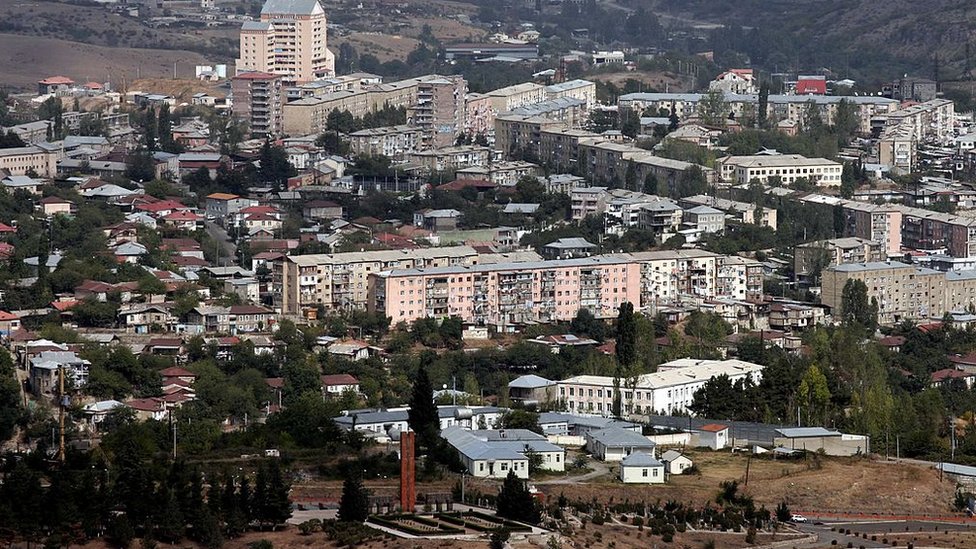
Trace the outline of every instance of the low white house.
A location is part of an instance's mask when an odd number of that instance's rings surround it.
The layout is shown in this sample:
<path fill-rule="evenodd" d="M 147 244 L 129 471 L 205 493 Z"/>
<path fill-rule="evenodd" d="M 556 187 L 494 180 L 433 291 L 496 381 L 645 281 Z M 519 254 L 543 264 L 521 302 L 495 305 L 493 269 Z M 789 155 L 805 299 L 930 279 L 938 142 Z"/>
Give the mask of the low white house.
<path fill-rule="evenodd" d="M 650 454 L 642 452 L 637 452 L 629 455 L 621 461 L 620 472 L 620 479 L 623 483 L 644 484 L 656 484 L 665 482 L 665 465 Z"/>
<path fill-rule="evenodd" d="M 529 456 L 533 454 L 540 456 L 540 469 L 560 472 L 565 470 L 565 449 L 550 443 L 543 437 L 531 431 L 519 429 L 467 431 L 459 427 L 452 427 L 443 431 L 442 435 L 457 451 L 468 472 L 474 477 L 483 478 L 505 478 L 511 470 L 520 478 L 529 478 Z"/>
<path fill-rule="evenodd" d="M 661 460 L 664 464 L 668 474 L 675 475 L 683 474 L 685 471 L 693 466 L 693 461 L 688 457 L 675 450 L 669 450 L 661 455 Z"/>
<path fill-rule="evenodd" d="M 653 455 L 656 444 L 639 433 L 617 427 L 611 427 L 606 429 L 588 432 L 585 434 L 587 449 L 597 459 L 610 462 L 619 461 L 636 452 L 644 452 Z"/>

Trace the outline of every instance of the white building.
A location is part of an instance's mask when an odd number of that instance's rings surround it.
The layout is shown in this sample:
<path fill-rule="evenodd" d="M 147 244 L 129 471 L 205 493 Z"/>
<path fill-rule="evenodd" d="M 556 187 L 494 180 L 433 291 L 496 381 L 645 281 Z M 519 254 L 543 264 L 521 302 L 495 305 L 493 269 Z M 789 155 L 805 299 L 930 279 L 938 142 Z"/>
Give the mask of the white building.
<path fill-rule="evenodd" d="M 541 469 L 549 471 L 560 472 L 565 471 L 565 450 L 549 442 L 541 435 L 525 429 L 483 430 L 468 431 L 458 427 L 451 427 L 441 434 L 459 453 L 462 461 L 471 475 L 480 478 L 505 478 L 511 470 L 520 478 L 529 478 L 529 456 L 533 454 L 539 456 Z"/>
<path fill-rule="evenodd" d="M 720 375 L 727 375 L 733 382 L 750 377 L 755 384 L 761 380 L 763 366 L 739 360 L 712 360 L 680 359 L 661 365 L 658 372 L 639 376 L 633 384 L 621 379 L 620 384 L 622 413 L 629 415 L 660 413 L 665 414 L 688 413 L 695 394 L 708 380 Z M 580 375 L 557 382 L 558 396 L 570 413 L 584 413 L 608 416 L 612 415 L 615 379 L 609 376 Z"/>
<path fill-rule="evenodd" d="M 665 465 L 650 454 L 641 452 L 636 452 L 624 458 L 621 462 L 619 477 L 622 482 L 626 484 L 659 484 L 665 482 Z"/>
<path fill-rule="evenodd" d="M 408 407 L 381 409 L 351 410 L 333 419 L 339 427 L 345 430 L 356 430 L 369 433 L 380 434 L 389 434 L 402 432 L 409 429 L 408 420 Z M 441 431 L 457 426 L 466 429 L 487 429 L 496 425 L 506 410 L 494 407 L 438 406 L 438 412 Z"/>
<path fill-rule="evenodd" d="M 636 452 L 645 452 L 653 456 L 656 443 L 639 433 L 617 427 L 610 427 L 602 430 L 586 432 L 585 436 L 587 449 L 596 459 L 609 462 L 620 461 Z"/>
<path fill-rule="evenodd" d="M 708 424 L 701 427 L 698 434 L 699 442 L 699 446 L 704 446 L 714 450 L 720 450 L 726 447 L 729 442 L 729 426 L 718 424 Z"/>
<path fill-rule="evenodd" d="M 668 450 L 661 455 L 661 461 L 664 463 L 667 473 L 671 475 L 682 474 L 693 466 L 693 461 L 686 456 L 675 450 Z"/>
<path fill-rule="evenodd" d="M 749 183 L 755 179 L 766 185 L 771 178 L 778 177 L 783 185 L 789 186 L 799 179 L 804 178 L 816 185 L 824 187 L 837 187 L 841 185 L 842 164 L 823 158 L 809 158 L 798 155 L 775 154 L 771 155 L 732 156 L 720 158 L 717 163 L 720 167 L 720 174 L 724 181 L 732 181 L 737 185 Z"/>

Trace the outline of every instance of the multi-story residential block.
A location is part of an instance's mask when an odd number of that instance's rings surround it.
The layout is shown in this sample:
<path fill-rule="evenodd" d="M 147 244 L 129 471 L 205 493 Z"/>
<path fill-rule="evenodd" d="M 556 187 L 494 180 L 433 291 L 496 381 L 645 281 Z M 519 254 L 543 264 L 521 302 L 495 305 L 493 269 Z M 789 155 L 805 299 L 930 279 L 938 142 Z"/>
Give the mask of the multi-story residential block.
<path fill-rule="evenodd" d="M 596 83 L 589 81 L 580 79 L 576 79 L 551 85 L 545 87 L 546 97 L 550 100 L 565 98 L 570 98 L 583 101 L 583 108 L 585 112 L 592 110 L 596 104 L 597 100 L 596 95 Z"/>
<path fill-rule="evenodd" d="M 256 305 L 235 305 L 227 307 L 223 306 L 204 305 L 196 307 L 188 313 L 184 328 L 191 333 L 227 333 L 232 334 L 247 333 L 272 329 L 277 317 L 275 311 Z"/>
<path fill-rule="evenodd" d="M 475 166 L 456 170 L 455 174 L 458 179 L 479 179 L 489 181 L 501 187 L 514 187 L 522 177 L 535 177 L 540 171 L 540 167 L 533 163 L 522 161 L 495 161 L 486 166 Z"/>
<path fill-rule="evenodd" d="M 683 224 L 691 229 L 699 231 L 703 233 L 716 233 L 724 231 L 725 227 L 725 216 L 724 212 L 708 206 L 702 205 L 683 210 Z"/>
<path fill-rule="evenodd" d="M 709 90 L 715 90 L 735 94 L 755 94 L 759 92 L 753 69 L 731 69 L 722 73 L 709 83 Z"/>
<path fill-rule="evenodd" d="M 283 129 L 282 113 L 281 76 L 263 72 L 248 72 L 239 74 L 232 78 L 231 86 L 233 98 L 232 112 L 235 117 L 247 123 L 252 136 L 256 138 L 274 138 L 281 134 Z"/>
<path fill-rule="evenodd" d="M 871 241 L 856 237 L 847 237 L 806 243 L 796 246 L 794 252 L 794 272 L 798 280 L 810 281 L 824 269 L 831 266 L 847 263 L 861 263 L 882 262 L 887 259 L 887 248 L 877 241 Z"/>
<path fill-rule="evenodd" d="M 822 272 L 822 302 L 833 310 L 835 316 L 842 312 L 842 295 L 845 284 L 850 280 L 860 280 L 866 285 L 869 300 L 876 300 L 878 304 L 878 319 L 883 324 L 892 324 L 907 320 L 915 320 L 939 317 L 945 312 L 946 273 L 893 261 L 867 263 L 852 263 L 833 266 Z"/>
<path fill-rule="evenodd" d="M 487 166 L 491 157 L 491 150 L 487 147 L 463 145 L 420 151 L 414 151 L 407 154 L 408 161 L 417 165 L 423 172 L 440 172 L 461 169 L 473 166 Z"/>
<path fill-rule="evenodd" d="M 874 120 L 875 125 L 881 124 L 885 127 L 900 127 L 910 129 L 918 140 L 930 138 L 943 142 L 950 140 L 954 137 L 955 114 L 953 101 L 946 99 L 934 99 L 917 104 L 902 109 L 887 113 L 882 116 L 876 116 Z"/>
<path fill-rule="evenodd" d="M 494 132 L 494 115 L 491 98 L 487 95 L 476 93 L 468 93 L 465 99 L 465 119 L 464 133 L 470 137 L 485 136 L 485 137 L 492 136 Z"/>
<path fill-rule="evenodd" d="M 327 309 L 349 310 L 354 309 L 365 309 L 367 305 L 367 283 L 369 275 L 386 270 L 475 264 L 483 260 L 473 248 L 466 246 L 401 250 L 302 255 L 283 257 L 274 262 L 272 272 L 274 293 L 283 314 L 298 315 L 305 309 L 314 309 L 321 305 Z"/>
<path fill-rule="evenodd" d="M 538 159 L 543 159 L 558 171 L 567 171 L 576 168 L 581 157 L 580 150 L 580 142 L 587 139 L 599 139 L 600 135 L 589 131 L 561 126 L 550 126 L 540 128 L 536 135 L 537 143 L 537 148 L 529 149 Z"/>
<path fill-rule="evenodd" d="M 640 308 L 656 312 L 657 307 L 677 303 L 682 296 L 707 297 L 715 297 L 717 289 L 717 271 L 720 255 L 702 250 L 671 250 L 665 251 L 638 252 L 618 255 L 636 262 L 640 270 Z"/>
<path fill-rule="evenodd" d="M 585 186 L 585 179 L 581 177 L 570 174 L 555 174 L 544 178 L 540 181 L 545 185 L 547 193 L 560 193 L 570 195 L 574 189 Z"/>
<path fill-rule="evenodd" d="M 897 254 L 901 251 L 902 243 L 901 227 L 902 223 L 902 211 L 893 205 L 877 205 L 852 201 L 843 201 L 842 205 L 845 221 L 845 236 L 857 237 L 864 240 L 880 242 L 888 255 Z"/>
<path fill-rule="evenodd" d="M 791 185 L 797 180 L 803 178 L 817 185 L 827 187 L 839 187 L 841 182 L 842 164 L 822 158 L 808 158 L 798 155 L 780 155 L 728 156 L 718 159 L 719 173 L 724 181 L 730 182 L 738 185 L 747 184 L 755 180 L 765 184 L 772 178 L 777 177 L 784 185 Z"/>
<path fill-rule="evenodd" d="M 602 215 L 606 209 L 606 202 L 609 196 L 607 187 L 576 187 L 571 190 L 570 196 L 571 200 L 571 218 L 575 221 L 581 221 L 588 216 L 595 215 Z"/>
<path fill-rule="evenodd" d="M 528 158 L 539 157 L 540 140 L 542 131 L 548 128 L 561 127 L 561 124 L 557 121 L 538 116 L 513 114 L 503 114 L 495 117 L 494 126 L 495 148 L 507 157 Z"/>
<path fill-rule="evenodd" d="M 530 82 L 526 82 L 491 91 L 486 94 L 491 100 L 493 109 L 496 114 L 507 113 L 521 107 L 545 101 L 547 97 L 546 87 L 536 83 Z"/>
<path fill-rule="evenodd" d="M 327 22 L 325 12 L 317 0 L 267 0 L 262 8 L 259 21 L 248 21 L 243 24 L 240 34 L 240 57 L 236 61 L 237 72 L 258 71 L 272 73 L 280 76 L 289 83 L 299 84 L 334 75 L 335 71 L 335 56 L 327 47 Z"/>
<path fill-rule="evenodd" d="M 39 177 L 54 177 L 58 172 L 58 162 L 63 155 L 60 147 L 55 147 L 46 143 L 31 146 L 0 149 L 0 169 L 12 176 L 22 176 L 34 171 Z"/>
<path fill-rule="evenodd" d="M 558 122 L 568 127 L 579 127 L 587 121 L 586 100 L 568 97 L 555 98 L 541 102 L 523 106 L 510 111 L 508 115 L 518 115 L 534 117 L 540 117 Z"/>
<path fill-rule="evenodd" d="M 714 180 L 714 171 L 709 168 L 692 163 L 661 157 L 636 146 L 602 138 L 582 138 L 578 144 L 578 162 L 594 180 L 620 184 L 625 182 L 629 170 L 633 167 L 633 174 L 639 182 L 645 181 L 652 176 L 673 190 L 681 176 L 691 170 L 700 170 L 708 181 Z M 549 159 L 542 156 L 541 161 L 545 162 Z"/>
<path fill-rule="evenodd" d="M 369 310 L 390 317 L 393 322 L 409 322 L 428 317 L 440 318 L 451 316 L 470 322 L 494 325 L 505 331 L 514 326 L 534 322 L 570 321 L 583 308 L 600 318 L 616 317 L 618 307 L 624 302 L 639 303 L 639 266 L 629 258 L 606 256 L 550 261 L 393 270 L 372 274 L 369 284 Z"/>
<path fill-rule="evenodd" d="M 761 298 L 763 294 L 763 283 L 764 279 L 763 266 L 759 261 L 738 256 L 720 256 L 717 261 L 716 284 L 716 296 L 730 298 L 738 300 L 756 300 Z"/>
<path fill-rule="evenodd" d="M 872 131 L 872 119 L 877 116 L 893 112 L 900 108 L 900 103 L 896 100 L 878 96 L 837 96 L 769 95 L 768 100 L 768 116 L 770 120 L 780 121 L 785 120 L 802 121 L 811 104 L 819 110 L 822 120 L 827 124 L 832 124 L 839 104 L 844 101 L 854 106 L 857 113 L 859 122 L 858 132 L 867 135 Z M 631 109 L 640 113 L 650 107 L 654 112 L 663 109 L 667 113 L 673 109 L 679 119 L 683 120 L 698 117 L 698 105 L 704 94 L 682 93 L 632 93 L 621 95 L 618 99 L 618 105 L 621 110 Z M 758 94 L 739 94 L 725 93 L 724 98 L 734 116 L 738 118 L 750 109 L 754 113 L 758 108 Z"/>
<path fill-rule="evenodd" d="M 417 102 L 406 110 L 408 124 L 423 128 L 425 137 L 425 148 L 430 147 L 438 148 L 452 146 L 460 134 L 464 132 L 465 127 L 467 83 L 462 76 L 450 76 L 423 80 L 417 84 Z"/>
<path fill-rule="evenodd" d="M 419 149 L 423 143 L 424 130 L 419 127 L 408 125 L 399 125 L 359 130 L 348 134 L 350 149 L 354 154 L 371 156 L 382 155 L 395 160 L 403 160 L 407 153 Z"/>
<path fill-rule="evenodd" d="M 776 300 L 770 304 L 768 320 L 770 329 L 787 332 L 801 331 L 822 324 L 826 321 L 825 306 L 797 302 Z"/>
<path fill-rule="evenodd" d="M 640 375 L 633 383 L 617 383 L 613 377 L 589 375 L 576 376 L 557 382 L 558 397 L 571 413 L 597 414 L 606 417 L 613 416 L 613 404 L 619 390 L 622 413 L 627 415 L 666 414 L 690 413 L 689 407 L 694 399 L 694 394 L 712 378 L 723 375 L 728 376 L 733 383 L 747 378 L 758 384 L 762 376 L 763 366 L 739 360 L 712 360 L 680 359 L 660 365 L 657 373 Z"/>

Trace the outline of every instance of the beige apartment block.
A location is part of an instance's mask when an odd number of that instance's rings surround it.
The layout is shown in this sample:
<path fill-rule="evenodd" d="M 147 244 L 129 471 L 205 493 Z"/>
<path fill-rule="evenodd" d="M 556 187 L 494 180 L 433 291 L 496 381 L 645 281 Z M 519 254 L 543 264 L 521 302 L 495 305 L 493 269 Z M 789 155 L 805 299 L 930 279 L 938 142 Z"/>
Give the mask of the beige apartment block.
<path fill-rule="evenodd" d="M 778 177 L 783 185 L 791 185 L 797 180 L 803 178 L 818 186 L 827 187 L 840 187 L 843 164 L 822 158 L 807 158 L 800 155 L 776 155 L 728 156 L 718 159 L 719 171 L 725 181 L 729 181 L 737 185 L 747 184 L 755 180 L 767 184 L 771 178 Z"/>
<path fill-rule="evenodd" d="M 879 322 L 888 325 L 907 320 L 923 320 L 941 316 L 945 311 L 947 283 L 946 273 L 893 261 L 841 264 L 824 270 L 822 276 L 822 303 L 831 308 L 835 319 L 842 315 L 843 289 L 848 280 L 860 280 L 866 285 L 868 298 L 877 300 Z"/>
<path fill-rule="evenodd" d="M 267 0 L 262 8 L 259 21 L 245 22 L 240 31 L 240 57 L 237 61 L 236 68 L 238 73 L 254 71 L 266 72 L 279 75 L 289 84 L 299 84 L 335 75 L 335 55 L 327 48 L 327 21 L 325 12 L 318 0 Z"/>

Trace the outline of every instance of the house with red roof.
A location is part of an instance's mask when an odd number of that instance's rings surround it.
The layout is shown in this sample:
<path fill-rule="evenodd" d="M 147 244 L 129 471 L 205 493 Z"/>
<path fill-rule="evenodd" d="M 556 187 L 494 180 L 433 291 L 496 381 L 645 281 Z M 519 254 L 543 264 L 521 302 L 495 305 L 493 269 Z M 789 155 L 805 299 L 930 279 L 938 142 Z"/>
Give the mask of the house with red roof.
<path fill-rule="evenodd" d="M 161 220 L 164 225 L 171 226 L 181 230 L 194 231 L 203 228 L 204 222 L 203 216 L 194 212 L 187 210 L 181 210 L 179 211 L 174 211 L 162 216 Z"/>
<path fill-rule="evenodd" d="M 161 200 L 156 202 L 141 204 L 135 206 L 135 210 L 145 212 L 158 219 L 176 211 L 189 211 L 191 208 L 175 200 Z"/>
<path fill-rule="evenodd" d="M 176 379 L 186 383 L 192 384 L 199 376 L 193 372 L 181 367 L 173 366 L 164 369 L 159 372 L 160 376 L 163 377 L 164 381 L 168 379 Z"/>
<path fill-rule="evenodd" d="M 0 241 L 4 241 L 16 234 L 17 230 L 13 227 L 4 223 L 0 222 Z"/>
<path fill-rule="evenodd" d="M 704 425 L 697 430 L 699 446 L 706 446 L 713 450 L 719 450 L 725 448 L 729 443 L 729 426 L 721 424 L 712 423 Z"/>
<path fill-rule="evenodd" d="M 54 196 L 50 196 L 39 200 L 39 208 L 45 216 L 51 216 L 59 214 L 64 215 L 73 215 L 76 210 L 76 205 L 70 201 L 60 197 Z"/>
<path fill-rule="evenodd" d="M 0 263 L 7 263 L 14 254 L 15 250 L 14 246 L 6 242 L 0 242 Z"/>
<path fill-rule="evenodd" d="M 949 387 L 957 380 L 961 381 L 965 386 L 967 390 L 972 388 L 976 379 L 976 374 L 953 368 L 947 368 L 938 370 L 932 373 L 930 377 L 930 386 L 938 388 Z"/>
<path fill-rule="evenodd" d="M 261 213 L 254 213 L 245 216 L 243 220 L 244 227 L 249 231 L 259 229 L 263 229 L 273 231 L 281 230 L 283 223 L 277 214 Z"/>
<path fill-rule="evenodd" d="M 303 218 L 311 220 L 320 220 L 337 219 L 343 217 L 343 210 L 342 206 L 335 202 L 326 200 L 312 200 L 303 204 Z"/>
<path fill-rule="evenodd" d="M 51 76 L 39 81 L 38 82 L 38 95 L 58 94 L 70 91 L 74 86 L 75 82 L 70 78 L 63 76 Z"/>
<path fill-rule="evenodd" d="M 151 420 L 149 419 L 160 421 L 166 418 L 167 412 L 166 402 L 160 398 L 144 398 L 142 399 L 131 399 L 124 404 L 134 411 L 136 418 L 142 421 Z"/>
<path fill-rule="evenodd" d="M 339 397 L 344 391 L 350 391 L 359 392 L 359 380 L 350 374 L 332 374 L 321 376 L 322 390 L 325 396 Z"/>
<path fill-rule="evenodd" d="M 0 336 L 7 337 L 21 328 L 21 321 L 19 316 L 9 312 L 0 310 Z"/>

